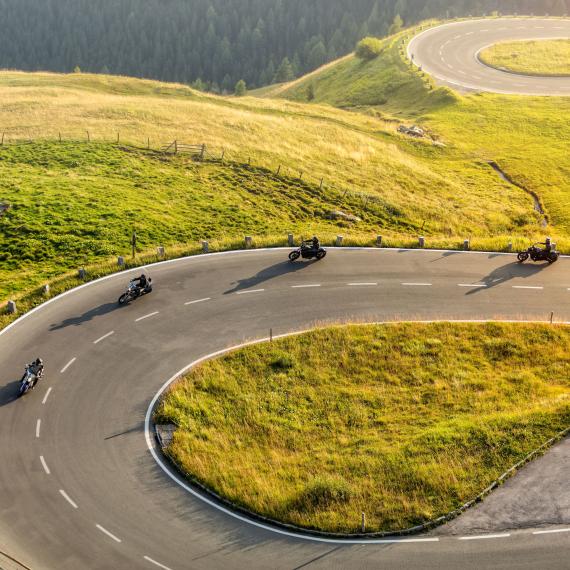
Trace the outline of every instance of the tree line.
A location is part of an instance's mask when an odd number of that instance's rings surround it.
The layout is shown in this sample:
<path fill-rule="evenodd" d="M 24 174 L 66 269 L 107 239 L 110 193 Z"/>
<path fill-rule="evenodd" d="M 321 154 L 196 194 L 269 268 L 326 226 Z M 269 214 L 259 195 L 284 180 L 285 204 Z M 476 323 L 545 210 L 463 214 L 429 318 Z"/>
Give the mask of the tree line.
<path fill-rule="evenodd" d="M 0 68 L 65 72 L 76 70 L 124 75 L 185 83 L 216 92 L 234 91 L 239 81 L 239 91 L 291 79 L 353 50 L 357 41 L 366 36 L 383 36 L 403 25 L 409 25 L 428 18 L 487 14 L 491 12 L 562 15 L 570 13 L 570 0 L 196 0 L 0 0 Z"/>

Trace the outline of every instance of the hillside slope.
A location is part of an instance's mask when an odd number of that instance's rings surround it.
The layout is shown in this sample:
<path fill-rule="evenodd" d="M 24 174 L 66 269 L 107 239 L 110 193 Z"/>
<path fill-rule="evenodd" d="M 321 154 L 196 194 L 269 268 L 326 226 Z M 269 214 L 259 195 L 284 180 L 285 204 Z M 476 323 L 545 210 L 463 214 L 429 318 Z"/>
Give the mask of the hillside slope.
<path fill-rule="evenodd" d="M 514 181 L 540 196 L 552 223 L 559 234 L 566 235 L 570 232 L 570 158 L 567 151 L 567 142 L 570 138 L 570 98 L 552 97 L 524 97 L 483 94 L 460 95 L 444 87 L 438 87 L 425 76 L 412 69 L 402 54 L 403 43 L 413 35 L 412 30 L 384 40 L 384 50 L 378 58 L 370 62 L 363 62 L 354 57 L 342 59 L 338 63 L 286 86 L 282 86 L 278 93 L 268 90 L 268 95 L 306 102 L 308 89 L 311 84 L 315 97 L 314 102 L 320 105 L 326 104 L 367 114 L 379 114 L 385 118 L 398 117 L 413 120 L 437 135 L 460 155 L 475 160 L 497 162 Z"/>
<path fill-rule="evenodd" d="M 421 232 L 433 243 L 461 243 L 465 237 L 489 239 L 483 247 L 498 247 L 518 236 L 530 240 L 541 230 L 530 195 L 501 180 L 485 160 L 498 158 L 524 165 L 519 147 L 511 155 L 506 144 L 504 154 L 472 149 L 473 137 L 466 130 L 465 121 L 477 121 L 486 99 L 463 99 L 447 91 L 427 91 L 420 79 L 400 69 L 401 77 L 415 85 L 396 90 L 390 104 L 393 113 L 359 105 L 359 114 L 326 104 L 327 90 L 317 89 L 322 105 L 275 99 L 215 97 L 194 91 L 186 86 L 100 75 L 0 72 L 0 134 L 5 142 L 0 148 L 0 202 L 5 210 L 0 218 L 0 296 L 32 286 L 67 268 L 129 252 L 128 239 L 135 223 L 141 248 L 207 239 L 276 234 L 342 233 L 371 243 L 379 232 L 394 243 L 411 243 Z M 433 145 L 431 140 L 411 140 L 396 132 L 399 122 L 392 118 L 400 104 L 406 113 L 405 97 L 414 94 L 421 119 L 447 146 Z M 182 157 L 167 157 L 155 151 L 175 139 L 190 143 L 205 143 L 217 160 L 199 164 Z M 362 222 L 328 221 L 326 214 L 335 208 L 360 217 Z M 364 87 L 366 73 L 375 81 L 374 68 L 358 70 Z M 349 75 L 356 61 L 348 57 L 341 65 Z M 153 152 L 132 149 L 129 145 L 152 147 Z M 450 119 L 457 125 L 454 130 L 445 130 Z M 33 144 L 13 145 L 31 140 Z M 224 150 L 224 163 L 218 160 Z"/>

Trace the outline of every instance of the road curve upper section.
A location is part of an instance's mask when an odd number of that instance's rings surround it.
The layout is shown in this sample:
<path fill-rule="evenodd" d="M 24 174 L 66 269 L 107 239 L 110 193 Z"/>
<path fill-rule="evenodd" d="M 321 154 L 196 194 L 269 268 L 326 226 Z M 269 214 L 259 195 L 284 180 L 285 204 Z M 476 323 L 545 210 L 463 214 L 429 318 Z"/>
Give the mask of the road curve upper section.
<path fill-rule="evenodd" d="M 535 534 L 534 527 L 494 537 L 491 527 L 483 539 L 438 535 L 397 542 L 369 544 L 331 544 L 276 533 L 230 516 L 176 485 L 152 458 L 145 437 L 145 417 L 152 399 L 166 381 L 194 360 L 245 341 L 267 337 L 270 328 L 277 334 L 309 328 L 316 323 L 344 320 L 378 321 L 396 319 L 548 319 L 552 310 L 557 321 L 570 321 L 570 260 L 563 258 L 554 266 L 520 265 L 510 255 L 428 251 L 332 249 L 324 262 L 288 263 L 286 250 L 235 252 L 165 262 L 148 268 L 156 291 L 121 309 L 116 301 L 133 271 L 108 277 L 53 299 L 0 334 L 0 548 L 35 570 L 121 569 L 284 569 L 305 568 L 468 568 L 562 568 L 570 559 L 570 532 L 559 532 L 560 525 L 570 526 L 570 514 L 559 505 L 570 505 L 568 485 L 562 485 L 560 492 L 540 495 L 556 500 L 548 528 L 558 532 Z M 46 360 L 46 375 L 36 390 L 20 399 L 15 398 L 23 364 L 40 355 Z M 566 445 L 558 453 L 567 463 L 570 451 Z M 545 523 L 533 517 L 532 526 Z M 517 511 L 527 510 L 519 501 Z M 533 487 L 540 494 L 540 481 Z"/>
<path fill-rule="evenodd" d="M 440 83 L 461 90 L 523 95 L 548 96 L 570 96 L 570 77 L 542 77 L 518 75 L 490 67 L 481 62 L 478 56 L 481 50 L 500 42 L 510 41 L 570 38 L 570 19 L 526 18 L 500 18 L 492 19 L 471 20 L 446 24 L 428 29 L 413 38 L 408 47 L 408 57 Z"/>

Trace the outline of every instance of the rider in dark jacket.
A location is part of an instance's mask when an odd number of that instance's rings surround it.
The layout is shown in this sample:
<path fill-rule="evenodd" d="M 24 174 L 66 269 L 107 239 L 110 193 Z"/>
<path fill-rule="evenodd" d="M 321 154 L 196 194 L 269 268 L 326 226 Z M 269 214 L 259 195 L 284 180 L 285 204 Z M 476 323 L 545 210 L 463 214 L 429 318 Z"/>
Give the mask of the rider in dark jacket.
<path fill-rule="evenodd" d="M 139 290 L 143 290 L 147 287 L 148 283 L 148 279 L 144 273 L 139 277 L 132 280 L 135 285 Z"/>
<path fill-rule="evenodd" d="M 42 377 L 44 368 L 43 360 L 38 357 L 35 361 L 31 363 L 26 366 L 26 372 L 29 370 L 34 376 L 33 384 L 32 385 L 32 389 L 37 384 L 38 380 Z"/>

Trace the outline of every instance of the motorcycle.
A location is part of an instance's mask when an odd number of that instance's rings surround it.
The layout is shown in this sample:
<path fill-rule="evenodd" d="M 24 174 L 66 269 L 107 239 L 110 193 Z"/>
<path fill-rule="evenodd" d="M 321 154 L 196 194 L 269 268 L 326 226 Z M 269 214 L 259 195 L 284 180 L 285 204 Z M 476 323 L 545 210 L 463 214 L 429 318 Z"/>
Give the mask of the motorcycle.
<path fill-rule="evenodd" d="M 131 301 L 136 299 L 141 296 L 152 292 L 152 281 L 149 277 L 146 285 L 143 289 L 137 285 L 134 280 L 131 280 L 125 293 L 120 296 L 118 301 L 119 305 L 123 305 L 128 303 Z"/>
<path fill-rule="evenodd" d="M 550 264 L 554 263 L 559 259 L 560 253 L 555 250 L 548 250 L 538 247 L 539 244 L 535 244 L 524 251 L 519 253 L 517 257 L 519 263 L 523 263 L 530 258 L 533 262 L 546 261 Z"/>
<path fill-rule="evenodd" d="M 311 242 L 307 243 L 303 242 L 301 246 L 289 254 L 289 261 L 295 261 L 301 257 L 303 259 L 314 259 L 321 260 L 325 257 L 327 253 L 325 249 L 321 247 L 317 248 L 313 247 Z"/>
<path fill-rule="evenodd" d="M 20 382 L 19 395 L 22 396 L 34 388 L 36 384 L 42 376 L 42 371 L 37 375 L 33 373 L 29 367 L 27 367 L 23 376 Z"/>

